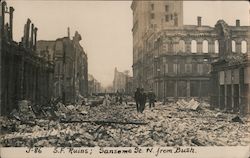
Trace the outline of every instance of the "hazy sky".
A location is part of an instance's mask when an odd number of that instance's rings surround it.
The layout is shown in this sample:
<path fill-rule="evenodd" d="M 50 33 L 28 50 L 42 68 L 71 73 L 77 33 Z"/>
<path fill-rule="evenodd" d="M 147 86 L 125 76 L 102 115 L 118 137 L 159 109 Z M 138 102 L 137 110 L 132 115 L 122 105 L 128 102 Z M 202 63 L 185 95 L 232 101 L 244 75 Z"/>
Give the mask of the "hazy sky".
<path fill-rule="evenodd" d="M 30 18 L 38 29 L 38 40 L 54 40 L 61 37 L 67 36 L 67 27 L 70 27 L 72 37 L 76 29 L 82 36 L 81 44 L 88 55 L 89 73 L 91 74 L 105 86 L 112 84 L 114 73 L 114 68 L 116 67 L 121 71 L 128 70 L 132 73 L 132 18 L 132 12 L 130 8 L 131 1 L 69 1 L 51 1 L 47 0 L 42 1 L 34 0 L 7 0 L 8 6 L 12 6 L 15 8 L 14 17 L 14 38 L 16 41 L 20 41 L 27 18 Z M 249 25 L 249 2 L 234 2 L 228 1 L 224 2 L 216 1 L 184 1 L 184 24 L 196 24 L 196 16 L 202 16 L 202 23 L 205 25 L 209 25 L 214 26 L 218 19 L 224 19 L 229 25 L 235 25 L 235 19 L 241 19 L 241 25 Z"/>

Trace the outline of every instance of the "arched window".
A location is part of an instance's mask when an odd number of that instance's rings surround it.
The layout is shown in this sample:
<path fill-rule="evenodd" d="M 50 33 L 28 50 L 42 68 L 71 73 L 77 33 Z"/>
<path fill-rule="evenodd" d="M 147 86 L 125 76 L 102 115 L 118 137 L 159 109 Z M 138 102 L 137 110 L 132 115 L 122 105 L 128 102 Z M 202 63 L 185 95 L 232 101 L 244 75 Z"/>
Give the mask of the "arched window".
<path fill-rule="evenodd" d="M 197 53 L 197 42 L 194 40 L 192 40 L 191 43 L 191 52 L 193 53 Z"/>
<path fill-rule="evenodd" d="M 234 40 L 232 40 L 232 52 L 236 52 L 236 44 Z"/>
<path fill-rule="evenodd" d="M 215 40 L 214 44 L 215 50 L 214 49 L 215 53 L 219 53 L 219 44 L 218 40 Z"/>
<path fill-rule="evenodd" d="M 241 44 L 241 52 L 245 54 L 246 52 L 247 54 L 247 42 L 246 41 L 242 41 Z"/>
<path fill-rule="evenodd" d="M 208 53 L 208 41 L 206 40 L 204 40 L 202 46 L 204 47 L 202 49 L 203 53 Z"/>
<path fill-rule="evenodd" d="M 181 52 L 185 52 L 185 41 L 184 40 L 180 40 L 179 43 L 179 51 Z"/>

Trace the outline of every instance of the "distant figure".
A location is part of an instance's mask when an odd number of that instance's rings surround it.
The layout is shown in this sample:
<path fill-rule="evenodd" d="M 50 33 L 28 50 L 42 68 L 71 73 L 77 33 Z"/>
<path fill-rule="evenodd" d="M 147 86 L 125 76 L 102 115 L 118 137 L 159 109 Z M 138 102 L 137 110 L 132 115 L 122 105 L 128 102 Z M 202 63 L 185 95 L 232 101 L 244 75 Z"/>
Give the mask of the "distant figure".
<path fill-rule="evenodd" d="M 119 99 L 119 104 L 122 104 L 123 100 L 122 94 L 120 94 Z"/>
<path fill-rule="evenodd" d="M 149 108 L 154 107 L 155 107 L 155 100 L 156 98 L 155 94 L 151 89 L 150 92 L 148 94 L 149 104 Z"/>
<path fill-rule="evenodd" d="M 137 112 L 139 113 L 140 111 L 140 97 L 141 95 L 140 88 L 137 88 L 137 89 L 134 96 L 135 101 L 136 105 Z"/>
<path fill-rule="evenodd" d="M 141 92 L 139 101 L 140 105 L 140 111 L 142 114 L 145 108 L 146 101 L 147 97 L 147 94 L 145 93 L 143 88 L 141 88 Z"/>
<path fill-rule="evenodd" d="M 118 103 L 119 101 L 119 91 L 117 90 L 115 97 L 115 102 Z"/>

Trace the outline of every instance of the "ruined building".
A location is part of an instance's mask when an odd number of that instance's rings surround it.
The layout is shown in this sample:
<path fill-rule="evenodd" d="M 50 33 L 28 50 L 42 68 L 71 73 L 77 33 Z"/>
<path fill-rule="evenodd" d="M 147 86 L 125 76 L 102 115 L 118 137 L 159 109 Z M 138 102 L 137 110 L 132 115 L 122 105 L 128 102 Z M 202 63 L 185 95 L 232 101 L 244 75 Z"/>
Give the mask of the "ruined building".
<path fill-rule="evenodd" d="M 53 96 L 57 98 L 58 96 L 62 99 L 64 103 L 68 103 L 73 102 L 80 96 L 87 96 L 88 92 L 88 68 L 87 55 L 84 50 L 80 44 L 81 39 L 81 35 L 76 31 L 72 40 L 70 37 L 70 33 L 68 28 L 68 37 L 59 38 L 54 41 L 46 41 L 42 40 L 37 42 L 37 52 L 40 52 L 40 54 L 48 54 L 52 62 L 54 62 L 55 66 L 53 77 Z"/>
<path fill-rule="evenodd" d="M 133 74 L 136 86 L 137 87 L 143 87 L 147 90 L 152 89 L 156 94 L 158 99 L 164 101 L 167 99 L 186 98 L 186 97 L 201 98 L 209 100 L 210 96 L 214 94 L 215 88 L 211 88 L 212 66 L 211 64 L 219 58 L 219 54 L 227 52 L 221 44 L 222 33 L 218 30 L 219 24 L 214 27 L 202 25 L 202 18 L 198 16 L 196 25 L 183 25 L 183 1 L 133 1 L 131 7 L 133 11 Z M 236 26 L 230 26 L 230 38 L 236 39 L 238 40 L 234 42 L 238 50 L 241 44 L 246 46 L 250 37 L 246 38 L 248 35 L 247 27 L 238 26 L 238 20 Z M 215 74 L 217 70 L 213 69 Z M 226 93 L 231 93 L 231 91 Z"/>
<path fill-rule="evenodd" d="M 35 104 L 46 104 L 50 98 L 51 94 L 51 79 L 53 71 L 53 64 L 48 61 L 48 55 L 37 55 L 36 51 L 37 45 L 37 32 L 38 30 L 31 21 L 32 20 L 28 19 L 25 25 L 24 30 L 24 35 L 20 43 L 13 41 L 13 16 L 14 8 L 10 6 L 8 10 L 6 2 L 1 2 L 0 31 L 1 29 L 0 40 L 0 51 L 1 61 L 0 65 L 1 87 L 1 114 L 4 115 L 10 113 L 14 108 L 18 108 L 18 101 L 25 99 L 30 101 Z M 6 19 L 6 14 L 9 14 L 9 19 Z"/>
<path fill-rule="evenodd" d="M 225 22 L 223 20 L 219 20 L 215 26 L 215 29 L 217 33 L 217 38 L 219 42 L 219 59 L 212 64 L 212 81 L 211 85 L 212 87 L 211 100 L 211 104 L 214 108 L 218 108 L 222 110 L 236 112 L 240 112 L 241 114 L 245 114 L 250 113 L 250 76 L 250 64 L 249 60 L 250 56 L 250 26 L 240 26 L 240 22 L 238 19 L 236 22 L 236 26 L 230 26 Z"/>
<path fill-rule="evenodd" d="M 89 74 L 88 75 L 88 94 L 91 95 L 101 93 L 102 91 L 101 83 L 97 80 L 95 79 L 93 75 Z"/>
<path fill-rule="evenodd" d="M 147 90 L 152 89 L 156 94 L 158 99 L 162 100 L 174 98 L 193 97 L 198 97 L 207 98 L 209 95 L 209 86 L 211 66 L 211 61 L 218 56 L 218 41 L 213 27 L 201 25 L 201 17 L 198 17 L 198 21 L 197 25 L 183 25 L 183 1 L 133 1 L 131 6 L 134 15 L 133 38 L 133 71 L 134 79 L 138 87 L 143 87 Z"/>
<path fill-rule="evenodd" d="M 130 94 L 132 93 L 132 86 L 133 86 L 132 82 L 132 78 L 133 77 L 129 76 L 129 71 L 119 72 L 116 67 L 114 71 L 114 73 L 113 88 L 113 92 L 117 92 L 117 91 L 121 93 Z"/>

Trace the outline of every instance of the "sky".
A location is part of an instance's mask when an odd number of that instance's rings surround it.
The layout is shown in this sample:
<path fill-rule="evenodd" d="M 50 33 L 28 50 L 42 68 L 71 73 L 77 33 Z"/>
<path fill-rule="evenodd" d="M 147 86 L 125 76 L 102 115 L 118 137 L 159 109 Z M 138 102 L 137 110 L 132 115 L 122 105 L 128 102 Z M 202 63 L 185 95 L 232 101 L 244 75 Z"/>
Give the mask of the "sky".
<path fill-rule="evenodd" d="M 15 41 L 20 41 L 23 34 L 24 25 L 29 17 L 36 27 L 38 27 L 38 40 L 55 40 L 55 39 L 67 36 L 67 27 L 70 27 L 71 38 L 77 30 L 82 36 L 82 41 L 80 42 L 88 56 L 88 62 L 89 74 L 91 74 L 105 86 L 111 85 L 114 77 L 114 70 L 116 66 L 119 71 L 129 70 L 132 76 L 132 12 L 130 8 L 131 1 L 83 1 L 79 0 L 75 1 L 66 0 L 62 1 L 38 0 L 6 0 L 8 5 L 15 7 L 14 16 L 14 28 L 13 35 Z M 214 26 L 218 19 L 224 19 L 229 25 L 235 25 L 235 20 L 240 19 L 242 25 L 249 25 L 249 2 L 223 1 L 184 1 L 184 24 L 197 24 L 197 16 L 202 16 L 202 24 L 207 25 Z"/>

